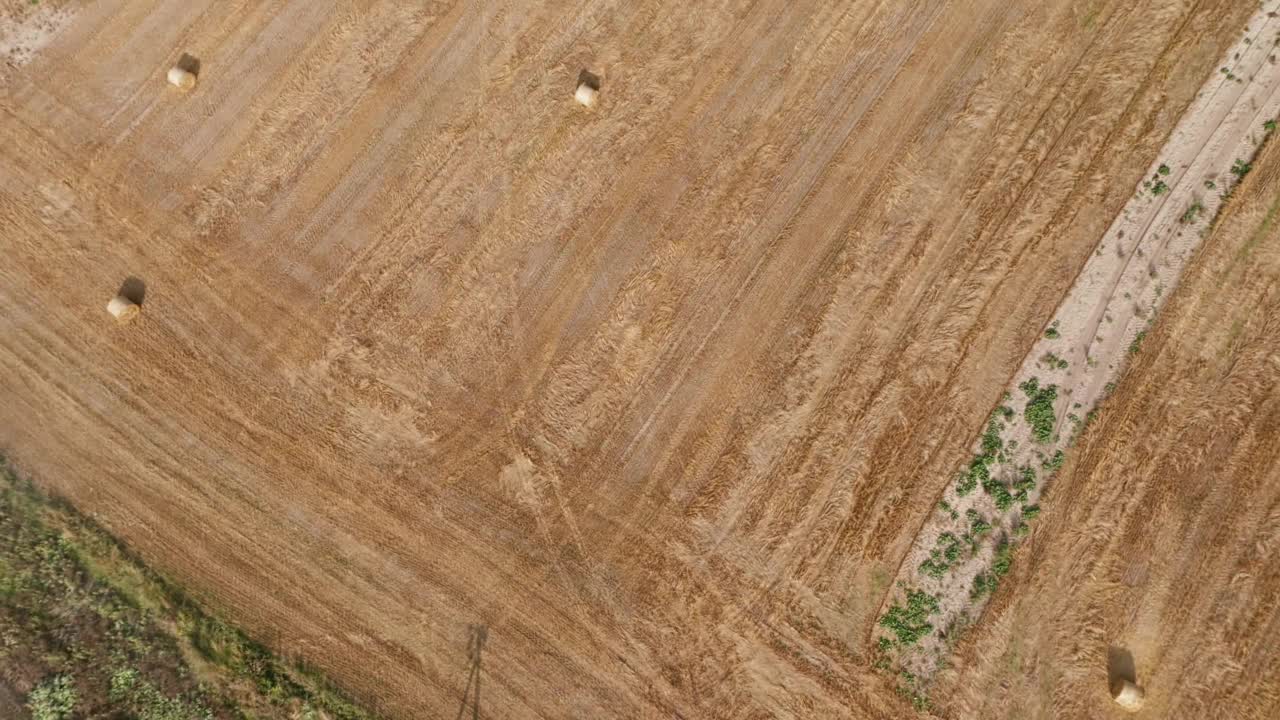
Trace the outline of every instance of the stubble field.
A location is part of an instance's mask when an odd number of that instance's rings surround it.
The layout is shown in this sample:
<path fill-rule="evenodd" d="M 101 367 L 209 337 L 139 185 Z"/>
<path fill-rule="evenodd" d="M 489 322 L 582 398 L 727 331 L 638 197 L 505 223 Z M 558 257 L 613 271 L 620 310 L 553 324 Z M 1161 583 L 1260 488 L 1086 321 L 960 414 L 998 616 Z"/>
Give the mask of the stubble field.
<path fill-rule="evenodd" d="M 1256 7 L 1231 1 L 1038 1 L 578 3 L 103 0 L 46 4 L 51 29 L 38 52 L 11 54 L 0 78 L 0 389 L 0 445 L 32 476 L 99 519 L 152 563 L 280 650 L 300 654 L 394 717 L 445 717 L 481 705 L 483 717 L 889 717 L 912 711 L 871 666 L 872 631 L 892 578 L 1002 392 L 1181 115 Z M 1097 528 L 1122 528 L 1134 546 L 1157 548 L 1134 583 L 1224 579 L 1158 543 L 1153 509 L 1108 480 L 1125 472 L 1167 507 L 1205 497 L 1206 484 L 1161 482 L 1177 423 L 1146 423 L 1150 392 L 1192 414 L 1203 385 L 1158 381 L 1204 351 L 1186 329 L 1155 331 L 1157 352 L 1139 361 L 1054 487 L 1024 563 L 940 678 L 939 712 L 962 717 L 1013 691 L 1002 673 L 1015 617 L 1031 617 L 1056 671 L 1018 677 L 1050 691 L 1030 712 L 1076 711 L 1106 692 L 1106 647 L 1155 643 L 1163 664 L 1152 698 L 1167 697 L 1199 661 L 1196 648 L 1234 642 L 1216 623 L 1185 621 L 1174 638 L 1146 619 L 1074 636 L 1069 617 L 1139 597 L 1064 592 L 1052 563 L 1108 562 L 1126 547 Z M 1275 463 L 1274 420 L 1264 399 L 1249 413 L 1216 406 L 1263 445 L 1209 456 Z M 1252 527 L 1262 475 L 1238 486 L 1206 527 Z M 128 277 L 146 286 L 140 320 L 117 327 L 102 308 Z M 164 73 L 185 52 L 200 60 L 199 85 L 185 95 L 164 83 Z M 1226 614 L 1273 606 L 1277 579 L 1257 570 L 1258 605 L 1208 604 Z M 601 103 L 588 111 L 571 100 L 581 70 L 600 76 Z M 1170 307 L 1174 316 L 1213 292 L 1190 276 Z M 1233 702 L 1252 713 L 1275 706 L 1266 682 Z M 1236 200 L 1218 233 L 1241 238 L 1246 200 Z M 1245 318 L 1238 340 L 1266 348 L 1265 327 Z M 1255 563 L 1245 540 L 1223 546 L 1227 563 Z M 981 715 L 1022 708 L 1013 697 Z"/>

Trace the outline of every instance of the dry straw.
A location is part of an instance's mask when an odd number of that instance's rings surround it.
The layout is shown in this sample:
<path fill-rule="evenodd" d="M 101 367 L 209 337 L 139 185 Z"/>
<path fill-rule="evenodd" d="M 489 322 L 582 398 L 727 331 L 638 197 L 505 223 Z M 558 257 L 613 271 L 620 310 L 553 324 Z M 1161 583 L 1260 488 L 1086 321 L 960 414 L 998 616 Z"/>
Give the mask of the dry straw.
<path fill-rule="evenodd" d="M 194 88 L 196 81 L 196 75 L 183 67 L 177 65 L 169 69 L 167 76 L 168 82 L 182 90 L 186 91 Z"/>
<path fill-rule="evenodd" d="M 121 323 L 126 323 L 135 319 L 140 312 L 140 307 L 134 302 L 128 298 L 122 295 L 116 295 L 107 305 L 107 311 Z"/>
<path fill-rule="evenodd" d="M 579 84 L 574 96 L 575 100 L 580 104 L 586 107 L 593 107 L 597 102 L 599 91 L 589 83 L 584 81 Z"/>
<path fill-rule="evenodd" d="M 1112 687 L 1112 694 L 1115 702 L 1123 708 L 1130 711 L 1136 711 L 1142 707 L 1145 695 L 1143 690 L 1133 683 L 1127 680 L 1117 680 Z"/>

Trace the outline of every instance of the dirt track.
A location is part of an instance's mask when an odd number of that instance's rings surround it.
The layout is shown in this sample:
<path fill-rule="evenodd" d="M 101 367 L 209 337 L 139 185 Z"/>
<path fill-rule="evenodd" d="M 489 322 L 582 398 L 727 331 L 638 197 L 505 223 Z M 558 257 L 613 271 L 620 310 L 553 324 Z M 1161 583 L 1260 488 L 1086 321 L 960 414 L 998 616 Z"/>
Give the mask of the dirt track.
<path fill-rule="evenodd" d="M 885 717 L 907 710 L 868 666 L 868 637 L 887 582 L 1007 381 L 1220 54 L 1241 30 L 1249 3 L 1133 1 L 798 3 L 438 3 L 103 1 L 85 6 L 34 60 L 8 70 L 0 94 L 0 222 L 6 254 L 0 266 L 0 444 L 40 481 L 58 490 L 237 619 L 405 718 L 457 713 L 468 677 L 470 627 L 487 625 L 482 705 L 485 717 Z M 102 307 L 128 275 L 147 283 L 142 319 L 115 328 Z M 163 74 L 184 50 L 201 59 L 200 85 L 185 96 L 164 85 Z M 588 112 L 570 101 L 582 68 L 603 76 L 601 105 Z"/>

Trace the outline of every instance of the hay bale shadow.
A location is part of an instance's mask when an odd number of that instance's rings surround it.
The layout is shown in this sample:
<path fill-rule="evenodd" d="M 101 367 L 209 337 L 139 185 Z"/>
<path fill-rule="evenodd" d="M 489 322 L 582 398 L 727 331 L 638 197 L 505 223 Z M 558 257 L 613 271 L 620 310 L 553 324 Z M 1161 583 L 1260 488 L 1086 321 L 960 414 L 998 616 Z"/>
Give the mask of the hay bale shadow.
<path fill-rule="evenodd" d="M 583 68 L 579 75 L 577 86 L 585 85 L 593 90 L 598 91 L 601 89 L 601 78 L 597 75 Z"/>
<path fill-rule="evenodd" d="M 198 77 L 200 70 L 200 60 L 191 55 L 184 52 L 178 60 L 176 64 L 177 67 Z"/>
<path fill-rule="evenodd" d="M 117 295 L 127 299 L 136 305 L 141 306 L 145 300 L 146 290 L 146 285 L 144 281 L 134 276 L 129 276 L 123 283 L 118 291 Z"/>
<path fill-rule="evenodd" d="M 1109 687 L 1113 692 L 1126 681 L 1137 686 L 1135 661 L 1131 652 L 1124 648 L 1112 645 L 1108 649 L 1108 681 Z"/>

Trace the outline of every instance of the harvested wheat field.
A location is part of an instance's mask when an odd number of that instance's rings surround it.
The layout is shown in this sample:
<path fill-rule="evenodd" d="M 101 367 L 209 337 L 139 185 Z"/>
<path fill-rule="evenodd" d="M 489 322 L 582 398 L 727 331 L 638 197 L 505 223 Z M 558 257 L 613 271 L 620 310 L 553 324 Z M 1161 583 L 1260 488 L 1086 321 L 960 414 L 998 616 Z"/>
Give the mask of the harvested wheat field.
<path fill-rule="evenodd" d="M 1276 378 L 1273 199 L 1280 163 L 1271 149 L 1233 196 L 1200 249 L 1156 235 L 1184 209 L 1153 203 L 1141 236 L 1171 260 L 1149 275 L 1171 291 L 1144 344 L 1052 482 L 1035 490 L 1044 513 L 968 630 L 935 643 L 924 687 L 899 684 L 876 645 L 881 619 L 932 537 L 938 509 L 1003 395 L 1129 211 L 1136 194 L 1192 112 L 1239 43 L 1273 45 L 1269 4 L 1228 0 L 927 0 L 866 2 L 445 2 L 18 0 L 0 2 L 0 389 L 0 447 L 22 471 L 97 519 L 152 565 L 278 651 L 302 657 L 389 718 L 884 718 L 931 712 L 948 717 L 1106 716 L 1109 655 L 1132 654 L 1151 717 L 1273 716 L 1277 709 Z M 1252 147 L 1277 74 L 1270 55 L 1242 56 L 1257 66 L 1221 106 L 1242 136 L 1204 135 L 1170 177 L 1170 197 L 1188 197 L 1206 148 Z M 1130 337 L 1098 342 L 1122 356 Z M 1067 374 L 1100 397 L 1097 378 Z"/>

